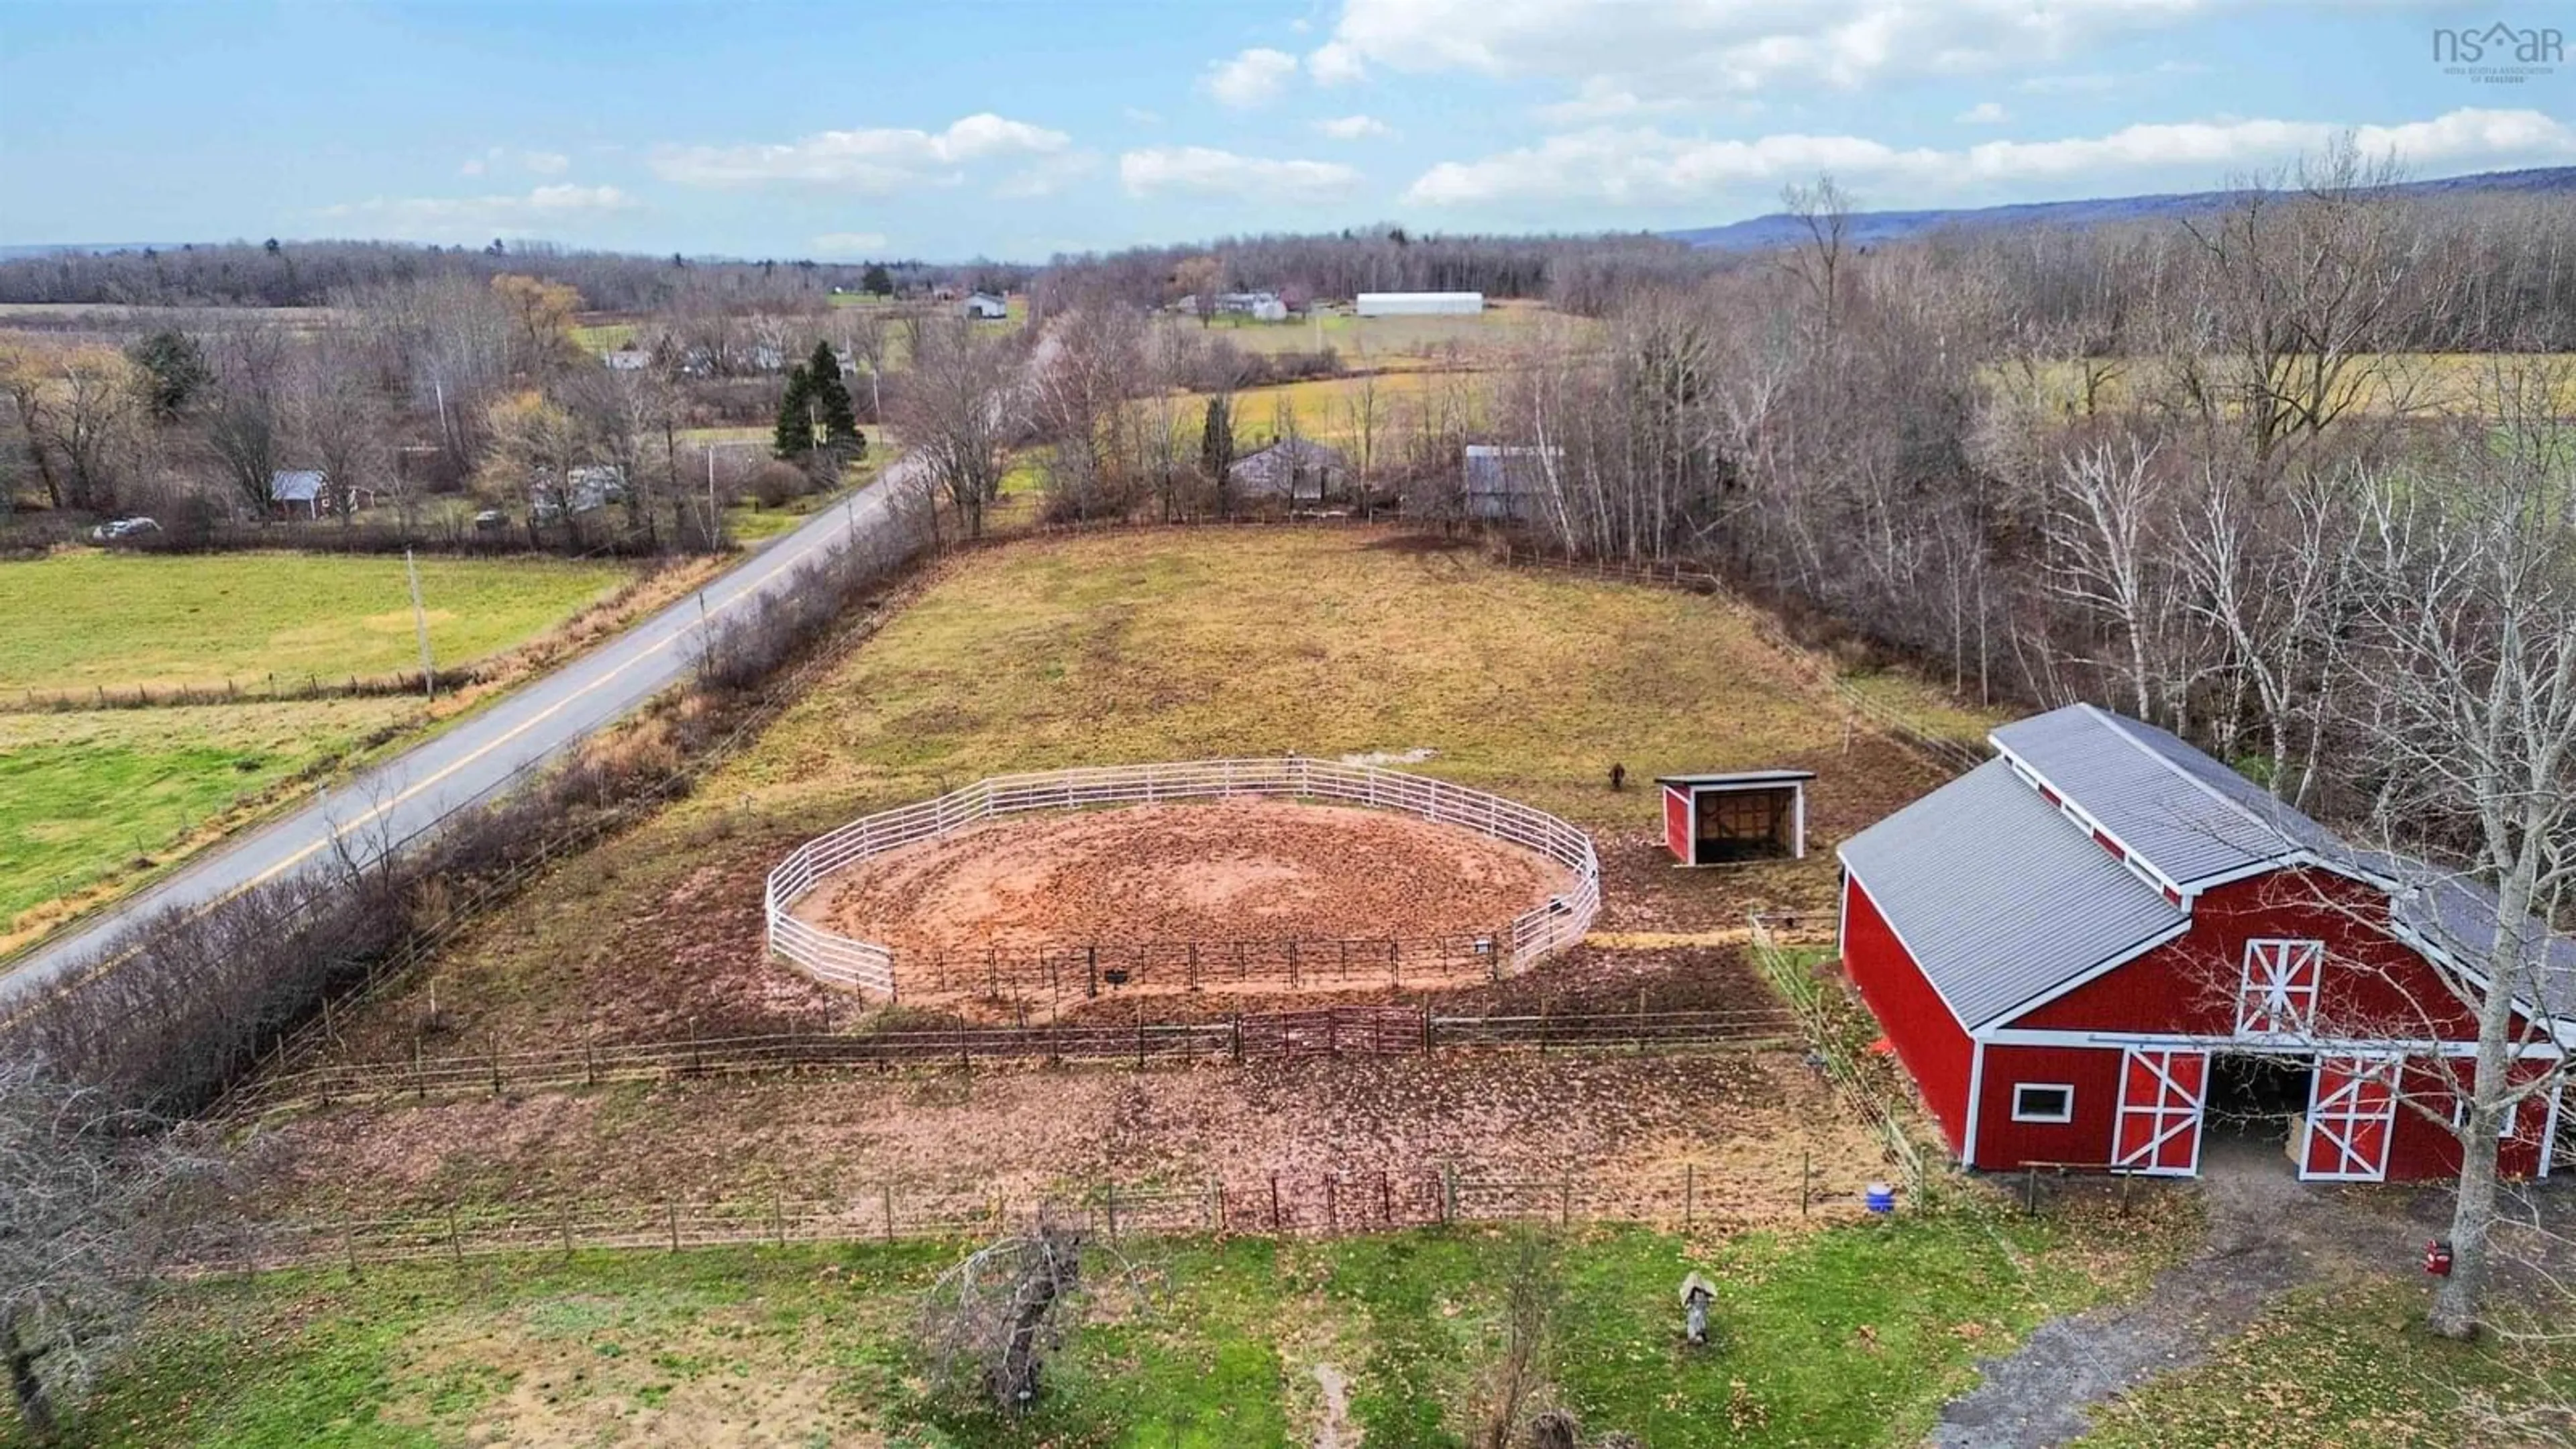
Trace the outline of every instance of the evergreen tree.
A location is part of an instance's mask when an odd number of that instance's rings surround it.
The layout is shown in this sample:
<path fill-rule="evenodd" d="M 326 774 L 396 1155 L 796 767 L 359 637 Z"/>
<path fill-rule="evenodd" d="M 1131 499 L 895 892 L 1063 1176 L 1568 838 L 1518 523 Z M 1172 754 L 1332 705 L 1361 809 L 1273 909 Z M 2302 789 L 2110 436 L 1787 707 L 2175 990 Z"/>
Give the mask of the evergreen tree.
<path fill-rule="evenodd" d="M 894 284 L 886 267 L 881 263 L 870 263 L 863 276 L 862 288 L 867 292 L 880 297 L 890 296 L 894 290 Z"/>
<path fill-rule="evenodd" d="M 1216 488 L 1221 503 L 1229 507 L 1228 476 L 1236 454 L 1229 394 L 1219 393 L 1211 396 L 1207 404 L 1201 447 L 1201 467 Z"/>
<path fill-rule="evenodd" d="M 149 410 L 158 421 L 176 419 L 213 380 L 212 373 L 196 340 L 178 329 L 166 329 L 135 342 L 126 354 L 142 375 L 142 390 Z"/>
<path fill-rule="evenodd" d="M 812 381 L 807 366 L 800 364 L 789 371 L 786 387 L 779 404 L 774 431 L 773 448 L 775 455 L 782 459 L 802 459 L 814 446 L 812 399 Z"/>
<path fill-rule="evenodd" d="M 855 416 L 853 400 L 842 377 L 839 355 L 827 341 L 818 341 L 812 357 L 805 367 L 813 416 L 821 424 L 826 444 L 835 447 L 863 449 L 864 444 Z"/>

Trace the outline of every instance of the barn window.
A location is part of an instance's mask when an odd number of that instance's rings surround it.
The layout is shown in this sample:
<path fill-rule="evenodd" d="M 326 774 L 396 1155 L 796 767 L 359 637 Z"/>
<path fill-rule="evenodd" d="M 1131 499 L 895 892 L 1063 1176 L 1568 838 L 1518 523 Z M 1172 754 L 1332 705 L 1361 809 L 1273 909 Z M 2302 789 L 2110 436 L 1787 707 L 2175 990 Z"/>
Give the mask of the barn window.
<path fill-rule="evenodd" d="M 2072 1120 L 2073 1087 L 2065 1084 L 2017 1084 L 2014 1090 L 2012 1118 L 2017 1122 L 2064 1123 Z"/>

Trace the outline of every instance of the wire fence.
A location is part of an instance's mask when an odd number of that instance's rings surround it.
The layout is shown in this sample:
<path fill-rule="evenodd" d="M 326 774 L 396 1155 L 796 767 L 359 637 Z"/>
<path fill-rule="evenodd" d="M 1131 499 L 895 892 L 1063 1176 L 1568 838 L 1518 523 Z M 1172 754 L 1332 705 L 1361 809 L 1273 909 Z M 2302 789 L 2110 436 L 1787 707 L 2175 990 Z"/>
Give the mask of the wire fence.
<path fill-rule="evenodd" d="M 1867 1044 L 1876 1030 L 1845 995 L 1831 991 L 1783 948 L 1763 916 L 1749 917 L 1752 951 L 1757 967 L 1791 1009 L 1810 1044 L 1814 1060 L 1845 1102 L 1873 1125 L 1889 1162 L 1901 1172 L 1905 1185 L 1920 1196 L 1933 1188 L 1921 1150 L 1908 1130 L 1899 1106 L 1899 1088 L 1889 1073 L 1869 1060 Z"/>
<path fill-rule="evenodd" d="M 992 1236 L 1040 1216 L 1073 1222 L 1107 1238 L 1231 1235 L 1319 1238 L 1462 1224 L 1623 1224 L 1689 1231 L 1731 1231 L 1803 1220 L 1846 1221 L 1869 1214 L 1868 1199 L 1882 1168 L 1811 1149 L 1760 1173 L 1684 1161 L 1646 1168 L 1593 1163 L 1548 1174 L 1426 1163 L 1400 1168 L 1236 1175 L 1193 1182 L 1112 1180 L 1033 1193 L 886 1183 L 835 1198 L 762 1197 L 607 1204 L 581 1202 L 456 1206 L 403 1215 L 219 1224 L 201 1231 L 184 1267 L 198 1273 L 344 1266 L 354 1272 L 388 1264 L 528 1254 L 969 1239 Z"/>
<path fill-rule="evenodd" d="M 227 1115 L 250 1116 L 313 1105 L 399 1101 L 623 1083 L 1002 1062 L 1091 1063 L 1140 1067 L 1323 1057 L 1387 1057 L 1474 1050 L 1552 1052 L 1760 1051 L 1792 1047 L 1802 1042 L 1796 1017 L 1779 1009 L 1449 1016 L 1418 1006 L 1347 1006 L 1184 1021 L 957 1027 L 854 1034 L 799 1032 L 648 1042 L 594 1042 L 545 1050 L 428 1055 L 417 1046 L 409 1058 L 328 1064 L 265 1074 L 226 1102 Z"/>
<path fill-rule="evenodd" d="M 1466 829 L 1541 854 L 1574 873 L 1574 886 L 1498 928 L 1490 941 L 1491 975 L 1498 979 L 1579 942 L 1600 908 L 1600 867 L 1590 835 L 1563 820 L 1483 791 L 1388 769 L 1290 756 L 1278 759 L 1236 759 L 1077 768 L 991 777 L 936 798 L 870 815 L 797 846 L 769 875 L 764 896 L 770 949 L 820 982 L 901 999 L 905 989 L 922 990 L 908 953 L 840 934 L 796 917 L 793 906 L 827 877 L 880 854 L 950 835 L 987 820 L 1012 814 L 1246 797 L 1331 802 L 1399 812 Z"/>
<path fill-rule="evenodd" d="M 1059 1004 L 1135 992 L 1195 991 L 1208 988 L 1243 990 L 1342 990 L 1424 987 L 1501 979 L 1507 931 L 1499 927 L 1489 932 L 1412 937 L 1227 939 L 1124 943 L 1050 944 L 955 951 L 905 951 L 900 955 L 905 990 L 917 996 L 977 996 L 989 1001 Z"/>

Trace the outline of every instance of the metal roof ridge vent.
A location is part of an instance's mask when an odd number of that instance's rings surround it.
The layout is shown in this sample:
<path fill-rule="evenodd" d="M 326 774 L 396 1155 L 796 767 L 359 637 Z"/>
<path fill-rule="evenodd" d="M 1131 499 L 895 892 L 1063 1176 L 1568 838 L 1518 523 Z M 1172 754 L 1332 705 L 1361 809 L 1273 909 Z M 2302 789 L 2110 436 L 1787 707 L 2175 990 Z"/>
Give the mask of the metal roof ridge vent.
<path fill-rule="evenodd" d="M 2190 786 L 2267 833 L 2284 854 L 2295 854 L 2304 849 L 2303 844 L 2276 825 L 2181 767 L 2132 733 L 2123 719 L 2088 702 L 2079 702 L 2079 708 L 2123 742 Z"/>
<path fill-rule="evenodd" d="M 2102 820 L 2010 748 L 1996 740 L 1997 757 L 2005 761 L 2017 777 L 2052 807 L 2059 818 L 2079 829 L 2095 847 L 2155 889 L 2178 909 L 2189 910 L 2187 902 L 2196 894 L 2113 831 Z"/>

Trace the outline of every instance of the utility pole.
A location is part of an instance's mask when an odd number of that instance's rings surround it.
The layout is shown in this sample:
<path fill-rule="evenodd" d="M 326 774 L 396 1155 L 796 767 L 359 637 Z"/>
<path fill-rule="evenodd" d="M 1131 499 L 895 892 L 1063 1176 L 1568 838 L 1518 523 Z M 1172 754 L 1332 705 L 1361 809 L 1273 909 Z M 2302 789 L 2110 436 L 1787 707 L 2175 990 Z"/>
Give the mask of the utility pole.
<path fill-rule="evenodd" d="M 425 697 L 435 699 L 435 669 L 421 587 L 413 551 L 409 546 L 404 552 L 411 600 L 415 616 L 416 630 L 420 651 Z"/>
<path fill-rule="evenodd" d="M 720 516 L 717 510 L 716 492 L 715 445 L 711 439 L 704 451 L 707 466 L 708 512 L 708 526 L 707 539 L 710 554 L 716 551 L 720 530 Z"/>

